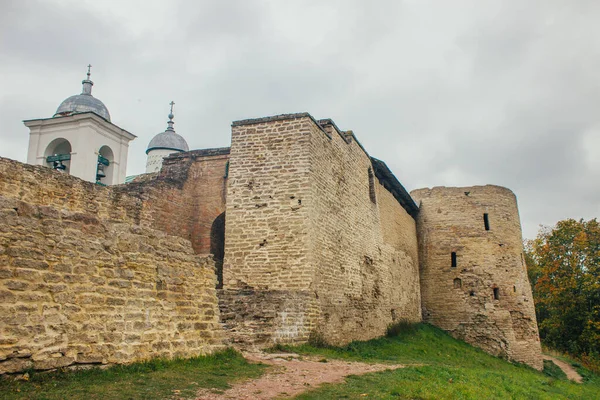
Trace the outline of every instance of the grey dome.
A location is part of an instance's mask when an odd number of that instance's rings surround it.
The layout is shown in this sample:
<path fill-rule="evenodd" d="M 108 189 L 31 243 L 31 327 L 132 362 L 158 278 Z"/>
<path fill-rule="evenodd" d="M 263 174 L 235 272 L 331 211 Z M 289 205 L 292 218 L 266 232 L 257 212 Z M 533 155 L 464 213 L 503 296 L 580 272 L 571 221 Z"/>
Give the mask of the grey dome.
<path fill-rule="evenodd" d="M 184 138 L 176 133 L 174 129 L 174 122 L 173 105 L 175 104 L 172 100 L 170 104 L 171 108 L 168 117 L 167 129 L 163 132 L 156 135 L 150 142 L 146 151 L 146 155 L 152 150 L 156 150 L 160 149 L 167 150 L 171 150 L 179 152 L 185 152 L 189 151 L 188 144 Z"/>
<path fill-rule="evenodd" d="M 186 141 L 183 137 L 171 130 L 167 130 L 163 132 L 156 135 L 150 142 L 146 151 L 147 155 L 151 150 L 163 149 L 183 152 L 190 150 Z"/>
<path fill-rule="evenodd" d="M 79 113 L 92 112 L 102 117 L 108 121 L 110 121 L 110 115 L 108 110 L 104 103 L 90 94 L 80 94 L 78 95 L 74 95 L 63 101 L 57 109 L 54 117 L 65 116 Z"/>
<path fill-rule="evenodd" d="M 87 77 L 88 78 L 82 81 L 82 90 L 81 94 L 72 96 L 63 101 L 58 107 L 54 117 L 66 116 L 81 113 L 92 112 L 100 116 L 110 122 L 110 115 L 105 105 L 98 99 L 95 98 L 91 95 L 93 83 L 90 79 L 91 72 L 90 74 L 91 65 L 88 65 Z"/>

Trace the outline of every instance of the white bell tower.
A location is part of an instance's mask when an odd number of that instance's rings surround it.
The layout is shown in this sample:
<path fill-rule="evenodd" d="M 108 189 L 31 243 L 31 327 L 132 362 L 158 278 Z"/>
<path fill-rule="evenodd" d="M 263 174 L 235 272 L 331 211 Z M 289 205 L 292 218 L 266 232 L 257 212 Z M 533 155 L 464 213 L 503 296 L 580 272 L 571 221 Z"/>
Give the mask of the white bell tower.
<path fill-rule="evenodd" d="M 108 110 L 102 102 L 91 94 L 93 83 L 90 79 L 90 65 L 88 65 L 87 79 L 82 81 L 83 87 L 81 94 L 72 96 L 63 101 L 52 118 L 25 120 L 24 124 L 30 129 L 30 136 L 27 161 L 30 164 L 47 166 L 56 170 L 76 176 L 84 180 L 104 185 L 120 184 L 125 182 L 129 142 L 137 137 L 112 123 Z"/>

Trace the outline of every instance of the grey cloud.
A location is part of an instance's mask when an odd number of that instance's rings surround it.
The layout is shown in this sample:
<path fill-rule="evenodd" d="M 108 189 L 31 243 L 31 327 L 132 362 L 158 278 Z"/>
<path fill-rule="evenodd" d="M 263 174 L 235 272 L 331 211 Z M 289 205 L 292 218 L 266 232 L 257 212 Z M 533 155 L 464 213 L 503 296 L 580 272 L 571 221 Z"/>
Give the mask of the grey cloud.
<path fill-rule="evenodd" d="M 127 17 L 144 29 L 134 35 L 120 19 L 98 14 L 84 3 L 16 2 L 4 3 L 0 19 L 2 26 L 0 80 L 7 89 L 0 97 L 0 120 L 5 130 L 0 134 L 0 155 L 25 154 L 27 132 L 20 119 L 48 116 L 63 98 L 78 91 L 85 63 L 95 64 L 94 93 L 108 106 L 114 122 L 140 136 L 130 147 L 129 173 L 140 173 L 144 170 L 146 144 L 165 127 L 168 101 L 176 100 L 176 128 L 192 148 L 228 145 L 231 120 L 288 112 L 308 111 L 318 118 L 333 118 L 342 129 L 353 129 L 370 154 L 386 161 L 407 188 L 441 185 L 499 184 L 512 188 L 519 198 L 525 234 L 533 237 L 539 224 L 550 224 L 567 216 L 591 218 L 599 212 L 600 190 L 594 183 L 600 174 L 584 147 L 600 141 L 589 136 L 600 132 L 599 101 L 600 38 L 596 21 L 600 16 L 600 4 L 594 1 L 569 2 L 555 1 L 509 2 L 452 1 L 406 2 L 320 1 L 172 1 L 161 19 L 146 19 L 144 12 Z"/>

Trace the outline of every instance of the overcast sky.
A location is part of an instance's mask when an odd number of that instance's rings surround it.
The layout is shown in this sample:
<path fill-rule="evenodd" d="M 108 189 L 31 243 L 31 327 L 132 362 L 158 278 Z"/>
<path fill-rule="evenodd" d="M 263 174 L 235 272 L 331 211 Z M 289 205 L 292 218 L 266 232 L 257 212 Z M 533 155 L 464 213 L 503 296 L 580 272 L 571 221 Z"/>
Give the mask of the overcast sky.
<path fill-rule="evenodd" d="M 287 0 L 191 1 L 0 0 L 0 156 L 26 161 L 28 131 L 21 120 L 51 117 L 63 98 L 80 93 L 88 62 L 92 64 L 93 95 L 106 103 L 114 123 L 138 136 L 129 149 L 128 175 L 145 172 L 145 148 L 154 135 L 165 130 L 170 100 L 175 100 L 175 129 L 188 140 L 190 149 L 229 146 L 231 121 L 277 114 L 308 111 L 317 119 L 332 118 L 342 130 L 352 130 L 371 155 L 385 161 L 408 191 L 421 187 L 496 184 L 511 188 L 518 198 L 525 237 L 534 237 L 540 224 L 551 225 L 563 218 L 592 218 L 600 215 L 600 1 L 528 1 L 421 1 Z"/>

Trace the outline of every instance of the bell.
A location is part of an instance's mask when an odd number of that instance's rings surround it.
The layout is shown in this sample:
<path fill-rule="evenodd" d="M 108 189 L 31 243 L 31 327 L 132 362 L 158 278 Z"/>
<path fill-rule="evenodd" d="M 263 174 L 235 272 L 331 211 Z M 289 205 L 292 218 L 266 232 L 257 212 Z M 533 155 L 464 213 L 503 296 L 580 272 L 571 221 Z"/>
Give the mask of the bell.
<path fill-rule="evenodd" d="M 96 177 L 98 181 L 105 177 L 106 177 L 106 175 L 104 171 L 104 166 L 102 163 L 98 163 L 97 171 L 97 175 Z"/>
<path fill-rule="evenodd" d="M 58 170 L 56 171 L 63 172 L 66 168 L 66 166 L 59 160 L 57 160 L 53 162 L 53 169 Z"/>

